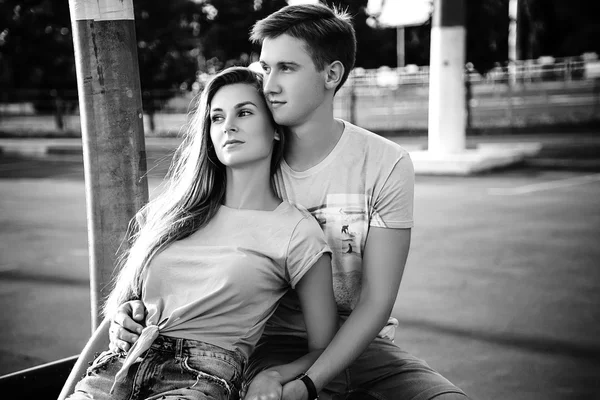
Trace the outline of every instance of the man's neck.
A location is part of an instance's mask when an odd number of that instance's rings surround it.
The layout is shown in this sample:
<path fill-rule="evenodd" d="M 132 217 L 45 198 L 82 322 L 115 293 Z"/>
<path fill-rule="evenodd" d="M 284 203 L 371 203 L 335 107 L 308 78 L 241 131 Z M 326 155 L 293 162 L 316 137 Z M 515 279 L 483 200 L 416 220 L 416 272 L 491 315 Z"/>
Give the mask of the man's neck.
<path fill-rule="evenodd" d="M 335 120 L 331 114 L 327 117 L 314 118 L 299 126 L 289 128 L 286 138 L 285 162 L 295 171 L 304 171 L 316 165 L 325 159 L 335 147 L 342 135 L 344 128 L 343 121 Z"/>

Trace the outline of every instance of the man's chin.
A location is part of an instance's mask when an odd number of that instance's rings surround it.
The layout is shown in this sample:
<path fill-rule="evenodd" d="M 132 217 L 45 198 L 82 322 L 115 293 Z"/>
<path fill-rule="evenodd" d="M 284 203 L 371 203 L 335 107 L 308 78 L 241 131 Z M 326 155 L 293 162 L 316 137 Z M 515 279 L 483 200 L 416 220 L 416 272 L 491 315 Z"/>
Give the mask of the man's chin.
<path fill-rule="evenodd" d="M 287 126 L 291 125 L 292 121 L 291 122 L 290 118 L 286 118 L 286 116 L 276 113 L 273 113 L 273 117 L 275 122 L 279 125 L 283 126 Z"/>

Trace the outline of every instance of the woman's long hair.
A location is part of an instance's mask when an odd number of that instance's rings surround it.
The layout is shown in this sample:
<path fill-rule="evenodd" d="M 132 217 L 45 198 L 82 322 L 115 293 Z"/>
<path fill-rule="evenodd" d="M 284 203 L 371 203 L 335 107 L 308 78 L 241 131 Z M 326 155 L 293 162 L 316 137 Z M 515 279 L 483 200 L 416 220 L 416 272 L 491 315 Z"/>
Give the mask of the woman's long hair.
<path fill-rule="evenodd" d="M 139 210 L 129 223 L 128 238 L 130 246 L 119 258 L 118 265 L 120 269 L 114 280 L 114 286 L 103 309 L 105 316 L 112 316 L 118 307 L 126 301 L 141 298 L 144 275 L 152 258 L 173 242 L 187 237 L 206 225 L 216 213 L 224 201 L 226 186 L 226 168 L 217 158 L 210 136 L 210 106 L 215 93 L 224 86 L 241 83 L 253 86 L 264 99 L 262 88 L 263 80 L 261 75 L 245 67 L 231 67 L 219 73 L 208 82 L 199 99 L 198 105 L 185 130 L 182 142 L 176 151 L 167 175 L 165 189 L 154 199 Z M 280 131 L 281 140 L 275 141 L 271 165 L 271 176 L 273 185 L 273 177 L 283 156 L 284 134 Z M 269 113 L 273 126 L 277 126 Z"/>

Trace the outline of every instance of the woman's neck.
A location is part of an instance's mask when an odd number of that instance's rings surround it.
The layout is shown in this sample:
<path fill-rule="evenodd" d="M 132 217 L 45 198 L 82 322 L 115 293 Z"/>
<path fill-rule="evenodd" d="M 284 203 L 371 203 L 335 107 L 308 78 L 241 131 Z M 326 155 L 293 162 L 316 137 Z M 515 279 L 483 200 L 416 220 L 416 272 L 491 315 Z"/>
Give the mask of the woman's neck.
<path fill-rule="evenodd" d="M 227 168 L 227 184 L 224 205 L 230 208 L 271 211 L 275 209 L 281 202 L 274 192 L 271 184 L 269 168 L 251 168 L 235 169 Z"/>

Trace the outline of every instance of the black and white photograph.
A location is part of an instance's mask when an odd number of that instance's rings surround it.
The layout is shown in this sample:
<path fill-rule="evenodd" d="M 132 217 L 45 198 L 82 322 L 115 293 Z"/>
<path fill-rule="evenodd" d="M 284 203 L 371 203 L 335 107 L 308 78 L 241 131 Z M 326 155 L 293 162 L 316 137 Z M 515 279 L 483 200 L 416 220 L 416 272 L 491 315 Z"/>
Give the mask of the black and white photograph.
<path fill-rule="evenodd" d="M 577 0 L 0 0 L 0 308 L 0 394 L 18 399 L 59 400 L 600 400 L 600 1 Z"/>

